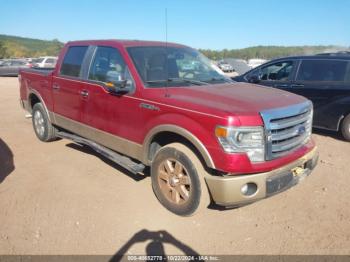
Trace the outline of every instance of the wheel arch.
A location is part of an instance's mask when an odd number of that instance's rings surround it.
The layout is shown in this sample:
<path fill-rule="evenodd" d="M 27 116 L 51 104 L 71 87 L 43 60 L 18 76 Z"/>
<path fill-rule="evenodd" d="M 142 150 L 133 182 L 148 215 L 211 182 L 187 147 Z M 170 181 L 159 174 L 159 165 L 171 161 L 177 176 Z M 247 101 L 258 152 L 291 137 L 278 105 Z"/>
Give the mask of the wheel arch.
<path fill-rule="evenodd" d="M 28 94 L 28 102 L 30 113 L 32 113 L 33 108 L 36 103 L 42 103 L 42 104 L 49 119 L 51 122 L 51 116 L 43 99 L 40 94 L 36 90 L 32 89 L 31 88 Z"/>
<path fill-rule="evenodd" d="M 349 114 L 350 116 L 350 111 L 345 111 L 339 118 L 337 128 L 336 132 L 337 130 L 338 132 L 341 128 L 344 120 Z"/>
<path fill-rule="evenodd" d="M 144 163 L 149 164 L 151 163 L 156 153 L 160 147 L 170 143 L 177 142 L 184 143 L 190 146 L 197 153 L 201 160 L 206 166 L 210 168 L 215 169 L 215 165 L 209 153 L 206 148 L 203 144 L 197 137 L 187 130 L 178 126 L 174 125 L 161 125 L 154 128 L 149 132 L 144 140 L 143 149 Z"/>

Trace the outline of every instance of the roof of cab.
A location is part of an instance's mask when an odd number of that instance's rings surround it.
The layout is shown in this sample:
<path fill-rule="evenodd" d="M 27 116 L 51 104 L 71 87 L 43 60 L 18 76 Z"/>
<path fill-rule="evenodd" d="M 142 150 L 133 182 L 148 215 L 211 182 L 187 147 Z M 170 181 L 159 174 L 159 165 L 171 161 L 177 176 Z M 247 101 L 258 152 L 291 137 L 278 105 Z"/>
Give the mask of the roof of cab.
<path fill-rule="evenodd" d="M 187 47 L 187 46 L 179 44 L 168 42 L 153 41 L 135 40 L 123 40 L 112 39 L 108 40 L 91 40 L 71 41 L 66 44 L 70 46 L 75 45 L 117 45 L 125 47 L 132 47 L 151 46 L 158 46 L 183 47 Z"/>

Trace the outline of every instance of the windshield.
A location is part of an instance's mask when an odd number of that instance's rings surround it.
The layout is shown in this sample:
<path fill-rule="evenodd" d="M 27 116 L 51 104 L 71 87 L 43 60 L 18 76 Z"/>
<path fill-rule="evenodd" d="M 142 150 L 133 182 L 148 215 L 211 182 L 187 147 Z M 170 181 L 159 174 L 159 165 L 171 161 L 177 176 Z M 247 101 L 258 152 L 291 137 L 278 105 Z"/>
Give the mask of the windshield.
<path fill-rule="evenodd" d="M 164 47 L 152 46 L 150 47 L 132 47 L 128 48 L 128 52 L 131 57 L 144 84 L 149 87 L 153 87 L 197 85 L 217 84 L 218 83 L 230 82 L 230 80 L 220 73 L 212 64 L 209 59 L 194 49 L 183 47 Z"/>

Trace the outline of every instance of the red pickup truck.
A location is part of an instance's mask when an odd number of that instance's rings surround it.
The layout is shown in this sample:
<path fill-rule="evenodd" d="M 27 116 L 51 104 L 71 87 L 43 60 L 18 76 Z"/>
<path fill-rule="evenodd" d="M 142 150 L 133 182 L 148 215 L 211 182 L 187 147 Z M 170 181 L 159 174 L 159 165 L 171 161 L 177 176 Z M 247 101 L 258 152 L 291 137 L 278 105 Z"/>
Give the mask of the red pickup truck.
<path fill-rule="evenodd" d="M 190 215 L 201 207 L 206 207 L 212 201 L 221 206 L 240 206 L 278 193 L 294 185 L 310 173 L 317 163 L 318 153 L 311 136 L 313 110 L 312 103 L 303 97 L 279 90 L 246 83 L 236 83 L 220 74 L 206 57 L 194 49 L 179 44 L 143 41 L 110 40 L 76 41 L 67 43 L 61 52 L 55 70 L 24 69 L 19 73 L 21 106 L 31 114 L 35 134 L 42 141 L 49 142 L 61 137 L 89 146 L 133 173 L 142 173 L 145 167 L 150 166 L 153 191 L 161 203 L 170 211 L 183 216 Z"/>

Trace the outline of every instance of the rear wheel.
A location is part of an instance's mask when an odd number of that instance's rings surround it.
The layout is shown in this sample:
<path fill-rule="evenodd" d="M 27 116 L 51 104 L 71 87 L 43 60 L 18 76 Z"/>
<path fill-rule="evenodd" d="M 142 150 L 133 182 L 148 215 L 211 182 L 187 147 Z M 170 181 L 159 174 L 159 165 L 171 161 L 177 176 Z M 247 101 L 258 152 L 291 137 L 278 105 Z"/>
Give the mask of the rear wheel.
<path fill-rule="evenodd" d="M 34 130 L 36 135 L 41 141 L 46 142 L 52 141 L 57 139 L 56 132 L 56 128 L 52 125 L 44 108 L 42 104 L 40 103 L 36 103 L 33 108 L 32 111 L 32 122 Z"/>
<path fill-rule="evenodd" d="M 343 120 L 341 126 L 341 130 L 342 136 L 343 136 L 345 140 L 350 141 L 350 114 L 348 114 Z"/>
<path fill-rule="evenodd" d="M 204 178 L 206 172 L 197 156 L 193 152 L 191 149 L 184 145 L 179 143 L 172 143 L 160 149 L 157 153 L 152 163 L 151 170 L 152 185 L 154 192 L 160 203 L 170 211 L 178 215 L 184 216 L 188 216 L 194 213 L 196 210 L 204 208 L 210 204 L 210 198 Z"/>

